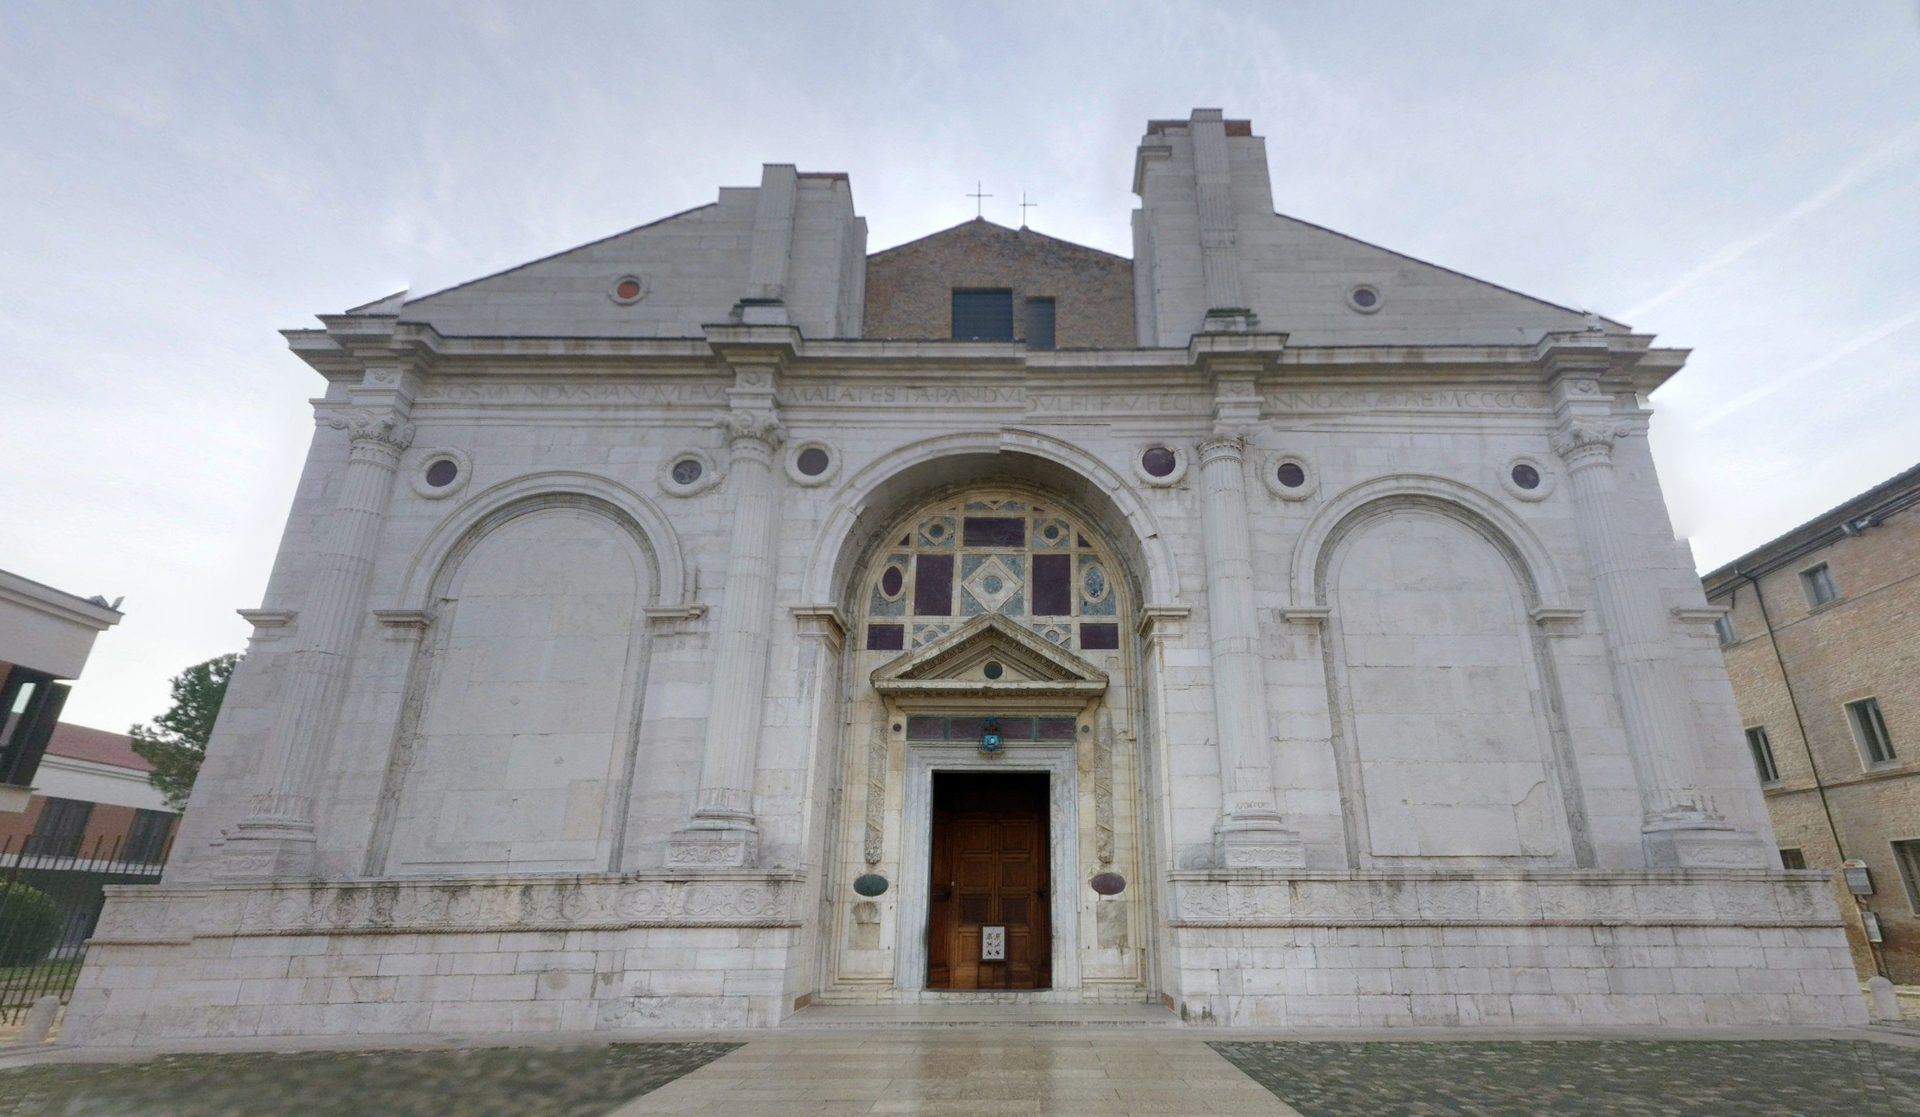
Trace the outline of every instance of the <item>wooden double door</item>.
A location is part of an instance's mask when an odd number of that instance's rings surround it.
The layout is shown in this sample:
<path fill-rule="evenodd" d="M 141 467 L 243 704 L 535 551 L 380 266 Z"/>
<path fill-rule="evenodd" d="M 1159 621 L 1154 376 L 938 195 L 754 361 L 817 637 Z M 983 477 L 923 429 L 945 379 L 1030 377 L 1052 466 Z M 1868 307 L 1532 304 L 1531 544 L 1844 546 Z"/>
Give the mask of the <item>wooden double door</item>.
<path fill-rule="evenodd" d="M 930 878 L 928 987 L 936 989 L 1042 989 L 1051 987 L 1048 838 L 1049 791 L 1046 773 L 934 773 L 931 872 Z M 1004 929 L 1004 960 L 983 959 L 983 943 L 992 928 Z"/>

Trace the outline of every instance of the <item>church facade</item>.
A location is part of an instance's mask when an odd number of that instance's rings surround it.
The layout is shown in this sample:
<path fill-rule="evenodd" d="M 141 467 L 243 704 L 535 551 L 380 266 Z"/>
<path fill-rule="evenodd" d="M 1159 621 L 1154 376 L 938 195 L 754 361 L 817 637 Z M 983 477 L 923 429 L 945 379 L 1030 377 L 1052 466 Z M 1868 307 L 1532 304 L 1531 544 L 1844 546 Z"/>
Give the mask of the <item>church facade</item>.
<path fill-rule="evenodd" d="M 1686 357 L 1618 323 L 1540 301 L 1274 213 L 1263 141 L 1247 123 L 1200 110 L 1149 126 L 1136 154 L 1133 259 L 977 221 L 869 257 L 847 177 L 778 166 L 709 205 L 431 296 L 393 296 L 286 334 L 327 385 L 282 548 L 162 885 L 114 891 L 95 934 L 66 1029 L 80 1043 L 137 1044 L 193 1036 L 776 1026 L 810 1005 L 1002 1001 L 1162 1003 L 1196 1023 L 1288 1025 L 1853 1023 L 1865 1016 L 1825 876 L 1781 870 L 1699 580 L 1665 516 L 1641 403 Z"/>

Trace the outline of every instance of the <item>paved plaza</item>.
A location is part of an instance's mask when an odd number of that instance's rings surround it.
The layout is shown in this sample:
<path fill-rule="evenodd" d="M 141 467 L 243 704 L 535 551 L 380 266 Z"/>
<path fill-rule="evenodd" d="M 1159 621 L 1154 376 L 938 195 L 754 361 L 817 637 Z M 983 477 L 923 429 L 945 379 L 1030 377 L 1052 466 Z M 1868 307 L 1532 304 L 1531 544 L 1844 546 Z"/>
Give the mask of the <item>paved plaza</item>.
<path fill-rule="evenodd" d="M 1833 1032 L 1775 1039 L 1621 1038 L 1530 1040 L 1240 1038 L 1236 1033 L 1156 1027 L 811 1027 L 735 1042 L 624 1042 L 543 1046 L 172 1054 L 120 1062 L 60 1053 L 31 1065 L 0 1070 L 0 1117 L 332 1117 L 342 1115 L 485 1117 L 717 1117 L 881 1115 L 1173 1117 L 1199 1114 L 1298 1115 L 1305 1117 L 1516 1117 L 1544 1113 L 1577 1117 L 1806 1117 L 1833 1114 L 1909 1117 L 1920 1112 L 1920 1036 Z"/>

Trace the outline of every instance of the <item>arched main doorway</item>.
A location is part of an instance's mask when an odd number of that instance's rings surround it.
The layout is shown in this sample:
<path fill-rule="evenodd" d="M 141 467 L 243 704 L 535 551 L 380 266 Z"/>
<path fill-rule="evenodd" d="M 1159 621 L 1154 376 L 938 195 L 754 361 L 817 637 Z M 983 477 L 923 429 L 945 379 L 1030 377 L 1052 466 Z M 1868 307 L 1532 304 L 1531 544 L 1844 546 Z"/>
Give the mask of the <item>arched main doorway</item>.
<path fill-rule="evenodd" d="M 1138 594 L 1133 574 L 1092 515 L 1042 488 L 984 483 L 921 499 L 876 533 L 848 586 L 854 650 L 848 674 L 851 732 L 829 967 L 836 987 L 889 986 L 900 995 L 927 990 L 1080 989 L 1089 984 L 1143 987 L 1145 969 L 1134 894 L 1098 895 L 1088 883 L 1096 873 L 1130 881 L 1139 875 L 1139 742 L 1134 715 Z"/>

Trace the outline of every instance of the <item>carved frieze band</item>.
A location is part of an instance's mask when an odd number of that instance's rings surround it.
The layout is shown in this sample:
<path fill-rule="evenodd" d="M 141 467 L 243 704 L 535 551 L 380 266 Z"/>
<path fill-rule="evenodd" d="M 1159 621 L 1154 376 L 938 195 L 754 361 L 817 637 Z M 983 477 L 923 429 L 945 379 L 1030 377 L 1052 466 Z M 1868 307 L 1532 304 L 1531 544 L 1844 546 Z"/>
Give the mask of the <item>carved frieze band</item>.
<path fill-rule="evenodd" d="M 1455 878 L 1395 876 L 1331 880 L 1175 880 L 1173 925 L 1196 927 L 1424 926 L 1740 926 L 1837 927 L 1841 923 L 1820 880 L 1743 879 L 1730 873 L 1716 879 L 1658 880 L 1648 874 L 1609 874 L 1598 879 L 1513 878 L 1475 881 Z"/>
<path fill-rule="evenodd" d="M 864 860 L 869 867 L 880 863 L 883 854 L 884 820 L 888 750 L 888 727 L 889 711 L 884 703 L 876 703 L 869 734 L 867 760 L 867 785 L 865 811 Z"/>
<path fill-rule="evenodd" d="M 1098 714 L 1095 738 L 1094 781 L 1096 851 L 1098 862 L 1103 869 L 1110 866 L 1115 859 L 1113 774 L 1115 730 L 1110 710 L 1103 704 Z"/>
<path fill-rule="evenodd" d="M 147 887 L 111 896 L 92 939 L 96 943 L 178 942 L 193 938 L 323 934 L 389 934 L 599 930 L 645 927 L 778 927 L 799 925 L 794 908 L 796 880 L 758 875 L 750 879 L 652 880 L 629 878 L 489 878 L 472 880 L 307 882 L 285 886 L 189 888 Z"/>

